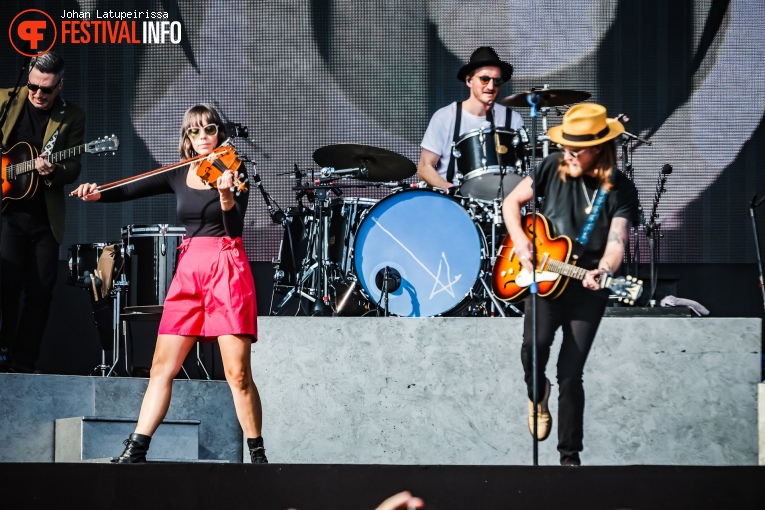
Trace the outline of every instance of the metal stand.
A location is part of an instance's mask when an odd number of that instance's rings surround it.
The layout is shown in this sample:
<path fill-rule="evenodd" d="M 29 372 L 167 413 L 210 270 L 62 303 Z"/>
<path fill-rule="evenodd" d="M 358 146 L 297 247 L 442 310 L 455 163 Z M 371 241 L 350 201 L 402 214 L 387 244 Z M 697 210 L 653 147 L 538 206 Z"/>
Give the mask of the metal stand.
<path fill-rule="evenodd" d="M 755 194 L 752 200 L 749 209 L 752 225 L 758 269 L 758 276 L 759 280 L 758 283 L 762 294 L 763 304 L 765 309 L 765 288 L 763 274 L 763 267 L 756 221 L 755 208 L 762 204 L 765 200 L 765 195 L 758 200 Z"/>
<path fill-rule="evenodd" d="M 531 260 L 534 267 L 532 274 L 532 282 L 529 288 L 531 296 L 531 320 L 532 358 L 532 377 L 533 425 L 532 429 L 533 443 L 533 465 L 538 467 L 538 440 L 537 436 L 538 426 L 538 405 L 539 401 L 538 386 L 538 373 L 537 322 L 538 316 L 537 311 L 538 285 L 536 279 L 536 263 L 537 259 L 536 244 L 537 202 L 536 173 L 536 143 L 532 146 L 532 160 L 534 164 L 530 172 L 532 179 L 532 217 Z M 537 106 L 541 98 L 538 93 L 529 93 L 526 99 L 531 107 L 529 115 L 532 120 L 532 140 L 536 142 Z"/>
<path fill-rule="evenodd" d="M 646 227 L 646 235 L 648 240 L 650 263 L 650 273 L 651 291 L 648 298 L 648 304 L 652 302 L 658 281 L 658 275 L 655 266 L 655 261 L 657 257 L 658 246 L 657 239 L 661 237 L 660 230 L 661 224 L 656 221 L 659 216 L 657 210 L 659 201 L 662 194 L 666 191 L 665 186 L 667 177 L 672 171 L 671 165 L 665 163 L 660 173 L 654 198 L 650 219 Z"/>

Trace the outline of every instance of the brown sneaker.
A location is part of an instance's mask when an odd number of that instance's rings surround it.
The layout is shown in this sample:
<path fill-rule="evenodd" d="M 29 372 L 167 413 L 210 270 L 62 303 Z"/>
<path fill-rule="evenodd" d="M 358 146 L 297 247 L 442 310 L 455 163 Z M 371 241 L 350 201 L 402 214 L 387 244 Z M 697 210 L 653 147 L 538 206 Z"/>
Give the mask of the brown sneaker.
<path fill-rule="evenodd" d="M 548 378 L 546 380 L 546 385 L 544 394 L 537 407 L 537 437 L 538 441 L 543 441 L 548 438 L 552 428 L 553 421 L 548 406 L 551 386 Z M 528 419 L 528 424 L 530 433 L 533 437 L 534 406 L 533 402 L 530 398 L 528 401 L 529 412 Z"/>

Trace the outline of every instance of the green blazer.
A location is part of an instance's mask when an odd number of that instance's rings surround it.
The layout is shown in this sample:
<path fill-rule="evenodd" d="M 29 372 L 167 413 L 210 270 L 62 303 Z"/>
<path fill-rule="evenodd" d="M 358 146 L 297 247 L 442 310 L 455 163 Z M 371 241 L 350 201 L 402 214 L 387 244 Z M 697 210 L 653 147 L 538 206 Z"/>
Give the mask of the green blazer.
<path fill-rule="evenodd" d="M 65 199 L 64 186 L 75 182 L 81 171 L 80 155 L 55 164 L 55 172 L 41 179 L 41 187 L 43 191 L 47 208 L 49 221 L 53 235 L 59 244 L 63 241 L 65 222 Z M 85 114 L 83 110 L 70 102 L 64 101 L 59 94 L 54 103 L 51 115 L 44 138 L 44 144 L 48 142 L 55 131 L 59 128 L 59 134 L 51 152 L 55 152 L 71 148 L 84 143 Z M 18 94 L 10 106 L 6 123 L 6 127 L 3 131 L 3 146 L 7 149 L 7 140 L 20 115 L 24 102 L 28 100 L 28 88 L 25 86 L 20 89 Z M 0 89 L 0 110 L 8 100 L 11 89 Z"/>

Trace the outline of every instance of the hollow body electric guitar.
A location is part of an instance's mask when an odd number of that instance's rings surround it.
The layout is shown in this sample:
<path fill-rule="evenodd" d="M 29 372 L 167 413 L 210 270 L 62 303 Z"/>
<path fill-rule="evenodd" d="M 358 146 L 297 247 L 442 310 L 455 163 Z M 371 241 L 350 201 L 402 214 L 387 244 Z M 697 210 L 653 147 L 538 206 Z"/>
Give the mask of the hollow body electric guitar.
<path fill-rule="evenodd" d="M 37 192 L 39 181 L 39 175 L 36 171 L 35 160 L 38 155 L 38 151 L 26 142 L 19 142 L 2 154 L 2 206 L 3 210 L 12 200 L 26 200 L 32 197 Z M 119 148 L 119 141 L 117 137 L 113 136 L 100 138 L 94 141 L 50 154 L 47 159 L 52 163 L 56 163 L 84 153 L 99 154 L 114 152 Z"/>
<path fill-rule="evenodd" d="M 535 224 L 533 216 L 527 215 L 523 220 L 524 230 L 529 239 L 533 239 L 532 233 L 536 225 L 536 245 L 537 260 L 535 275 L 540 297 L 557 297 L 565 288 L 570 277 L 582 281 L 589 271 L 569 263 L 572 253 L 572 241 L 566 236 L 552 237 L 548 222 L 544 216 L 537 214 Z M 509 234 L 507 234 L 500 247 L 499 253 L 493 269 L 492 283 L 494 292 L 497 298 L 510 302 L 516 302 L 522 299 L 532 283 L 533 275 L 523 267 L 517 255 Z M 615 278 L 604 275 L 600 281 L 602 287 L 610 290 L 613 298 L 628 304 L 633 304 L 642 295 L 642 281 L 629 276 Z"/>

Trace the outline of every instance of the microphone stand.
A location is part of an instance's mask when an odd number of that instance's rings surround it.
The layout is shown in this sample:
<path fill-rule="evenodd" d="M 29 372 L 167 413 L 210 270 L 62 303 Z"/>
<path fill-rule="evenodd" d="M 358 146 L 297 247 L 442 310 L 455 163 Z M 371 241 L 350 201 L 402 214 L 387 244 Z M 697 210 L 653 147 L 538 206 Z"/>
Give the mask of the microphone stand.
<path fill-rule="evenodd" d="M 759 241 L 758 234 L 755 212 L 755 208 L 761 205 L 765 200 L 765 194 L 758 200 L 756 194 L 752 199 L 749 210 L 752 223 L 753 233 L 758 269 L 759 287 L 762 293 L 763 305 L 765 309 L 765 288 L 763 274 L 763 267 Z"/>
<path fill-rule="evenodd" d="M 532 225 L 531 234 L 532 238 L 531 259 L 533 267 L 531 284 L 529 288 L 531 299 L 531 329 L 532 351 L 532 398 L 534 410 L 533 415 L 533 465 L 538 467 L 538 440 L 537 436 L 538 424 L 538 404 L 539 400 L 538 383 L 538 373 L 537 322 L 538 316 L 537 311 L 538 285 L 536 277 L 537 252 L 536 248 L 537 198 L 536 175 L 536 128 L 538 112 L 537 107 L 541 99 L 540 93 L 533 92 L 527 95 L 527 101 L 531 107 L 529 115 L 532 120 L 532 134 L 531 138 L 534 142 L 532 146 L 532 160 L 533 164 L 530 173 L 532 180 Z"/>
<path fill-rule="evenodd" d="M 657 246 L 657 232 L 660 230 L 661 224 L 655 220 L 659 217 L 657 211 L 658 205 L 661 195 L 666 191 L 665 184 L 667 177 L 672 171 L 672 166 L 666 163 L 661 170 L 653 202 L 652 210 L 649 222 L 646 226 L 646 234 L 648 241 L 650 261 L 650 269 L 651 291 L 648 298 L 649 307 L 655 293 L 658 281 L 658 277 L 655 266 Z"/>

